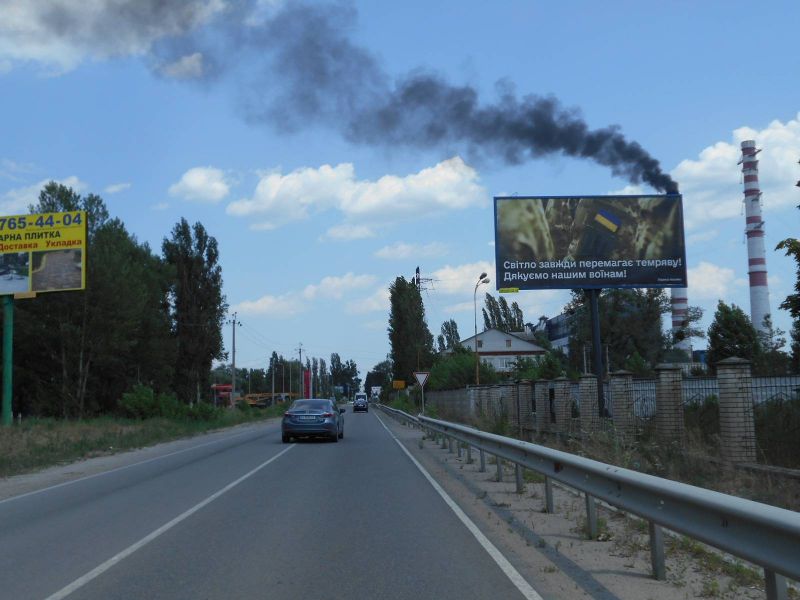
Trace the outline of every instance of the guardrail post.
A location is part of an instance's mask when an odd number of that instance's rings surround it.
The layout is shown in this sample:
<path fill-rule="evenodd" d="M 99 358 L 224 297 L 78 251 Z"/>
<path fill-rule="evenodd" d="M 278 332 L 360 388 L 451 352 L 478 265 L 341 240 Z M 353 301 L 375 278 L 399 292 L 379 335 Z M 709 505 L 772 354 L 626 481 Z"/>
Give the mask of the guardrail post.
<path fill-rule="evenodd" d="M 462 455 L 462 445 L 460 441 L 456 441 L 456 450 L 457 458 L 461 459 Z"/>
<path fill-rule="evenodd" d="M 455 440 L 452 437 L 448 439 L 448 453 L 452 454 L 454 451 Z"/>
<path fill-rule="evenodd" d="M 756 441 L 754 421 L 750 362 L 743 359 L 732 357 L 718 362 L 716 366 L 719 389 L 719 411 L 721 446 L 722 456 L 732 463 L 756 463 Z"/>
<path fill-rule="evenodd" d="M 471 448 L 472 448 L 470 444 L 466 444 L 466 452 L 467 456 L 466 459 L 468 464 L 470 464 L 473 462 L 472 459 L 472 452 Z"/>
<path fill-rule="evenodd" d="M 447 448 L 447 436 L 443 434 L 441 436 L 441 449 L 443 449 Z"/>
<path fill-rule="evenodd" d="M 665 555 L 663 533 L 661 526 L 651 521 L 649 523 L 650 548 L 652 572 L 655 579 L 661 581 L 666 580 Z"/>
<path fill-rule="evenodd" d="M 503 472 L 502 461 L 500 457 L 499 456 L 495 456 L 496 462 L 496 481 L 501 482 L 503 481 Z"/>
<path fill-rule="evenodd" d="M 545 476 L 545 509 L 548 514 L 552 514 L 555 512 L 554 507 L 553 494 L 553 490 L 552 481 L 550 477 Z"/>
<path fill-rule="evenodd" d="M 520 494 L 524 492 L 523 473 L 523 469 L 519 464 L 515 464 L 516 493 Z"/>
<path fill-rule="evenodd" d="M 764 569 L 766 593 L 767 600 L 787 600 L 788 594 L 786 578 L 768 569 Z"/>
<path fill-rule="evenodd" d="M 483 449 L 479 449 L 479 453 L 480 465 L 479 472 L 484 472 L 486 471 L 486 467 L 485 452 Z"/>
<path fill-rule="evenodd" d="M 597 505 L 596 500 L 589 494 L 585 493 L 587 520 L 587 532 L 589 539 L 593 540 L 597 538 L 598 534 Z"/>

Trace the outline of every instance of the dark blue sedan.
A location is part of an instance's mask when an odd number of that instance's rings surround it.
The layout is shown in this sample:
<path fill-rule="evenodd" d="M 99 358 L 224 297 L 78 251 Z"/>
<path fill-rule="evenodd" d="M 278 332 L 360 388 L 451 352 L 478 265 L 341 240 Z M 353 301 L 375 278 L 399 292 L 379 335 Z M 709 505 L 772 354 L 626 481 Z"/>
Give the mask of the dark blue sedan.
<path fill-rule="evenodd" d="M 289 443 L 292 438 L 311 437 L 326 437 L 337 443 L 344 435 L 344 415 L 345 409 L 339 409 L 334 401 L 329 399 L 299 399 L 294 401 L 290 407 L 284 414 L 281 427 L 283 443 Z"/>

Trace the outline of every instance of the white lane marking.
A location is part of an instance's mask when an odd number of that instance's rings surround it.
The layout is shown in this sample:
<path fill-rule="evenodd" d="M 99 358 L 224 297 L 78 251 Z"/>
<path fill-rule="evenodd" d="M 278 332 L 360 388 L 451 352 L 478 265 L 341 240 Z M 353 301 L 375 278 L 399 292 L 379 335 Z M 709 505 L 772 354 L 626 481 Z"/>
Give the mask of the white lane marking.
<path fill-rule="evenodd" d="M 479 529 L 475 524 L 463 511 L 458 505 L 404 446 L 376 414 L 376 417 L 384 428 L 433 487 L 451 509 L 472 534 L 478 542 L 527 600 L 543 600 L 542 596 L 537 593 L 500 551 Z"/>
<path fill-rule="evenodd" d="M 242 433 L 194 446 L 127 465 L 64 482 L 4 499 L 0 500 L 0 504 L 23 498 L 73 484 L 90 479 L 106 475 L 172 456 L 186 452 L 226 441 L 252 433 L 250 430 Z"/>
<path fill-rule="evenodd" d="M 210 496 L 149 534 L 66 586 L 48 597 L 44 600 L 58 600 L 62 599 L 91 581 L 118 563 L 195 513 L 253 475 L 260 470 L 279 458 L 296 445 L 292 444 L 274 456 Z"/>

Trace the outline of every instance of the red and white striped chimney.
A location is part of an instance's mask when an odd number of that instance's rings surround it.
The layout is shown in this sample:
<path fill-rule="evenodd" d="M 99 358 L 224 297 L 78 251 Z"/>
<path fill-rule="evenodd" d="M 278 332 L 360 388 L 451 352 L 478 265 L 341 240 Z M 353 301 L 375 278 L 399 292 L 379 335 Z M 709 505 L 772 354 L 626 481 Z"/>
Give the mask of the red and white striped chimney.
<path fill-rule="evenodd" d="M 744 198 L 746 213 L 746 227 L 745 231 L 747 238 L 751 320 L 757 331 L 765 331 L 764 322 L 765 318 L 770 316 L 769 296 L 764 238 L 764 222 L 761 211 L 761 194 L 758 178 L 758 161 L 756 156 L 760 149 L 756 149 L 754 139 L 741 142 L 742 157 L 741 161 L 744 184 Z"/>

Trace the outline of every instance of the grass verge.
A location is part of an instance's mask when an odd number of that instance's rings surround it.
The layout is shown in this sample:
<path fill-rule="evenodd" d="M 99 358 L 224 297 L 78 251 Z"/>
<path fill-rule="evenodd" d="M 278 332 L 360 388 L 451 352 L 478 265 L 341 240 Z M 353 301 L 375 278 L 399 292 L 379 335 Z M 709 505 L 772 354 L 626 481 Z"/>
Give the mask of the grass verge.
<path fill-rule="evenodd" d="M 18 424 L 0 429 L 0 477 L 7 477 L 77 460 L 110 454 L 163 442 L 192 436 L 218 429 L 279 416 L 286 408 L 281 405 L 262 410 L 231 410 L 221 411 L 210 420 L 154 418 L 140 420 L 106 417 L 76 421 L 65 421 L 53 419 L 30 419 Z"/>

